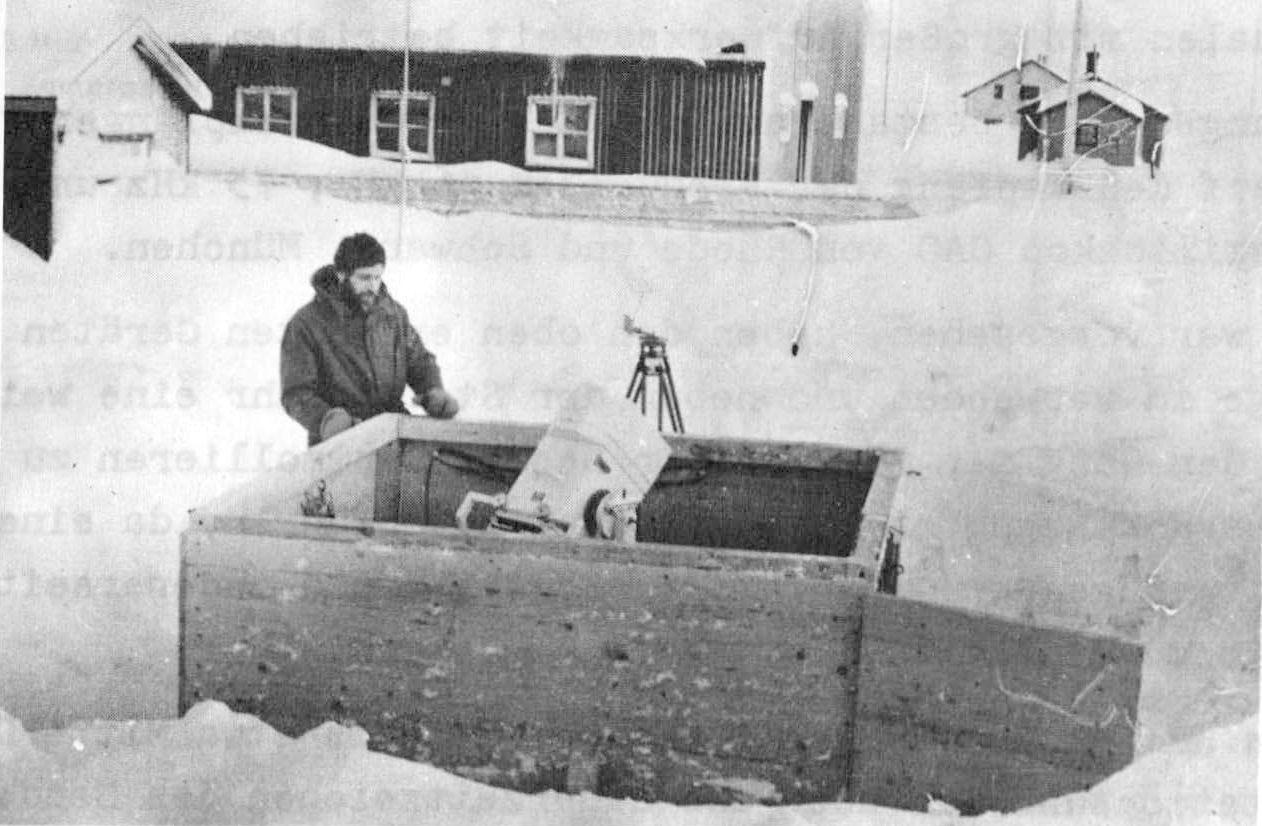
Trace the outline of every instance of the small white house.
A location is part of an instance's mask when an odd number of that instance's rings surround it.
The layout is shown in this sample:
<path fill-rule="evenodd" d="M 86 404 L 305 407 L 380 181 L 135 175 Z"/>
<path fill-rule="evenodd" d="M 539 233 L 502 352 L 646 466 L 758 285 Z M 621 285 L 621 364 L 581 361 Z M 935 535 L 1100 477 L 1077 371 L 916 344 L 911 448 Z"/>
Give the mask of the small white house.
<path fill-rule="evenodd" d="M 963 93 L 966 114 L 986 123 L 1014 122 L 1018 119 L 1017 110 L 1025 106 L 1030 102 L 1066 84 L 1066 80 L 1050 69 L 1040 60 L 1031 59 L 1023 62 L 1019 67 L 1014 66 Z"/>
<path fill-rule="evenodd" d="M 72 193 L 79 187 L 146 172 L 155 168 L 186 170 L 188 158 L 188 114 L 212 109 L 212 92 L 149 23 L 140 18 L 107 43 L 53 46 L 37 37 L 14 36 L 5 43 L 5 174 L 4 231 L 45 257 L 50 257 L 57 221 L 54 195 Z"/>

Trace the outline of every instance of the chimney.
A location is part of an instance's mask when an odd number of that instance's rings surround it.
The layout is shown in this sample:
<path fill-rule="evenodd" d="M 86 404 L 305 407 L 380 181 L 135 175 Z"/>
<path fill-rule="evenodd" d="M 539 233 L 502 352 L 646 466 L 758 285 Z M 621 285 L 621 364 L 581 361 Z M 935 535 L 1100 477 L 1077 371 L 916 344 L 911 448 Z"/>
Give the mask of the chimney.
<path fill-rule="evenodd" d="M 1086 56 L 1086 77 L 1089 79 L 1095 79 L 1097 74 L 1097 67 L 1099 55 L 1098 47 L 1093 46 Z"/>

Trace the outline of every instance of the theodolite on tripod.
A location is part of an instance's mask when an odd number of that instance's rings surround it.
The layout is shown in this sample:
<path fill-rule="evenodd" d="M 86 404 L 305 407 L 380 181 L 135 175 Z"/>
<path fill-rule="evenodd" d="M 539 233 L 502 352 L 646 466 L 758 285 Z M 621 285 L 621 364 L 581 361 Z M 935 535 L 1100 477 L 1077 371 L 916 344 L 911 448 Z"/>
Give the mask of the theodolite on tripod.
<path fill-rule="evenodd" d="M 636 327 L 630 315 L 624 315 L 624 331 L 639 337 L 640 345 L 639 356 L 631 382 L 626 393 L 627 398 L 640 405 L 641 413 L 647 416 L 647 398 L 646 383 L 650 377 L 658 379 L 658 391 L 657 428 L 661 432 L 664 427 L 664 415 L 668 415 L 673 432 L 683 434 L 685 430 L 669 362 L 666 355 L 666 340 L 652 332 Z"/>

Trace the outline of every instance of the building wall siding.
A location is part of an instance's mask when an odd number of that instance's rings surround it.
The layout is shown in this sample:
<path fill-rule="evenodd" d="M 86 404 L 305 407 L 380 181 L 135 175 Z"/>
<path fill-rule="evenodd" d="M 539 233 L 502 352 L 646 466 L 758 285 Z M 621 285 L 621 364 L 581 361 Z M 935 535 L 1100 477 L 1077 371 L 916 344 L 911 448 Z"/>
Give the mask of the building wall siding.
<path fill-rule="evenodd" d="M 712 60 L 703 67 L 681 61 L 634 58 L 574 58 L 556 66 L 556 88 L 560 94 L 591 95 L 598 99 L 595 136 L 597 174 L 650 174 L 739 179 L 756 178 L 762 63 Z M 396 52 L 178 44 L 176 50 L 211 87 L 215 95 L 214 117 L 233 124 L 238 86 L 285 86 L 297 90 L 297 135 L 359 155 L 369 155 L 371 92 L 402 87 L 402 55 Z M 544 56 L 481 53 L 414 54 L 409 65 L 409 88 L 435 95 L 435 161 L 439 163 L 497 161 L 524 168 L 528 96 L 552 92 L 554 65 Z"/>
<path fill-rule="evenodd" d="M 1161 151 L 1157 150 L 1154 158 L 1154 150 L 1159 142 L 1163 141 L 1165 124 L 1168 120 L 1167 116 L 1145 105 L 1145 121 L 1142 129 L 1140 151 L 1140 163 L 1147 163 L 1153 162 L 1155 166 L 1160 166 L 1161 158 Z"/>
<path fill-rule="evenodd" d="M 1112 145 L 1093 153 L 1090 157 L 1097 157 L 1113 165 L 1130 166 L 1135 164 L 1137 138 L 1142 121 L 1097 95 L 1088 93 L 1079 96 L 1079 123 L 1095 120 L 1102 123 L 1102 133 L 1117 135 Z M 1062 105 L 1046 113 L 1041 119 L 1040 127 L 1050 136 L 1046 140 L 1046 160 L 1053 161 L 1063 158 L 1066 117 L 1066 108 Z"/>
<path fill-rule="evenodd" d="M 965 96 L 965 108 L 968 115 L 979 120 L 1009 122 L 1020 118 L 1017 110 L 1029 102 L 1020 100 L 1019 94 L 1021 85 L 1038 86 L 1041 95 L 1064 85 L 1064 81 L 1038 64 L 1029 64 L 1019 73 L 1015 68 L 989 83 L 982 86 Z M 997 84 L 1003 87 L 1003 99 L 994 99 L 994 88 Z"/>

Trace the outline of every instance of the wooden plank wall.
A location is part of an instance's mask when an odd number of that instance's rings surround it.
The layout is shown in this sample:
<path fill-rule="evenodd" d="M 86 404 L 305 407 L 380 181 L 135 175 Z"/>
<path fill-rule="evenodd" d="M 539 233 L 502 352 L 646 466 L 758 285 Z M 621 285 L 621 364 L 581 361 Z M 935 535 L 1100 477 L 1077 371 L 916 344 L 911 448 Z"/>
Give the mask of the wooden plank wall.
<path fill-rule="evenodd" d="M 762 786 L 766 802 L 853 801 L 923 810 L 930 795 L 970 812 L 1009 810 L 1096 783 L 1131 760 L 1142 650 L 1117 640 L 1042 628 L 881 595 L 848 585 L 828 567 L 759 567 L 756 558 L 785 561 L 774 555 L 639 546 L 604 558 L 595 542 L 526 540 L 395 526 L 393 539 L 312 520 L 250 533 L 250 519 L 221 519 L 216 530 L 191 530 L 182 537 L 180 708 L 213 697 L 295 736 L 329 719 L 363 725 L 374 749 L 434 764 L 486 782 L 527 791 L 577 789 L 647 800 L 719 802 L 742 798 L 732 787 Z"/>
<path fill-rule="evenodd" d="M 644 107 L 642 122 L 641 172 L 645 174 L 741 180 L 756 180 L 758 176 L 759 133 L 762 103 L 762 65 L 757 63 L 708 63 L 705 73 L 692 69 L 679 69 L 653 72 L 644 79 Z"/>
<path fill-rule="evenodd" d="M 767 802 L 831 801 L 841 793 L 845 755 L 843 702 L 852 694 L 862 591 L 796 572 L 777 576 L 730 569 L 608 562 L 552 556 L 259 536 L 221 532 L 189 532 L 183 539 L 181 710 L 202 698 L 217 698 L 295 736 L 327 720 L 353 721 L 369 731 L 371 748 L 437 765 L 479 780 L 528 791 L 583 788 L 600 794 L 691 803 L 733 801 L 755 780 Z"/>
<path fill-rule="evenodd" d="M 597 97 L 596 174 L 641 174 L 750 180 L 757 179 L 763 64 L 755 61 L 727 60 L 707 61 L 704 67 L 676 59 L 590 56 L 567 59 L 557 80 L 560 93 Z M 235 120 L 235 91 L 238 86 L 286 86 L 298 90 L 298 136 L 360 155 L 369 155 L 370 97 L 374 90 L 397 89 L 401 84 L 402 54 L 392 51 L 180 43 L 174 48 L 214 91 L 213 117 L 231 123 Z M 528 95 L 552 92 L 552 65 L 546 56 L 502 53 L 413 53 L 410 69 L 410 87 L 435 95 L 435 159 L 439 164 L 494 160 L 524 167 Z"/>
<path fill-rule="evenodd" d="M 1010 811 L 1055 796 L 1084 790 L 1132 761 L 1143 649 L 1117 639 L 1026 625 L 993 617 L 871 593 L 865 601 L 855 723 L 856 752 L 850 799 L 887 806 L 923 809 L 929 796 L 949 802 L 968 815 L 994 810 Z"/>

